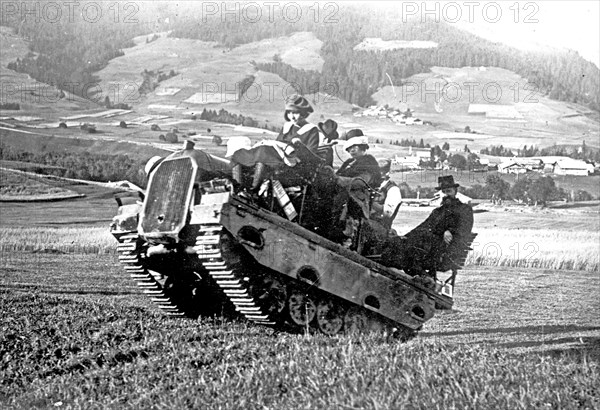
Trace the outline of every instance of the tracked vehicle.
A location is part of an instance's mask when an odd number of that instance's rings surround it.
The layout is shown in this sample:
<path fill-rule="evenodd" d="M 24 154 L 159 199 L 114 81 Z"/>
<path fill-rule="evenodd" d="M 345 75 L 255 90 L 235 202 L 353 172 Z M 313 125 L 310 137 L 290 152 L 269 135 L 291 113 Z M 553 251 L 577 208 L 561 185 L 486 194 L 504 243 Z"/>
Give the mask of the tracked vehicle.
<path fill-rule="evenodd" d="M 371 257 L 328 240 L 316 229 L 303 222 L 308 204 L 315 203 L 315 197 L 310 198 L 311 179 L 304 179 L 300 186 L 287 191 L 275 179 L 269 182 L 271 195 L 258 201 L 245 195 L 231 178 L 228 161 L 196 150 L 189 143 L 184 149 L 167 157 L 151 172 L 144 199 L 129 203 L 118 199 L 119 210 L 111 226 L 111 232 L 118 241 L 119 259 L 125 270 L 155 305 L 169 315 L 194 317 L 230 309 L 252 322 L 290 331 L 313 328 L 327 335 L 358 331 L 392 331 L 404 339 L 414 336 L 434 314 L 436 307 L 448 309 L 452 306 L 451 283 L 439 280 L 432 284 L 420 282 L 400 270 L 384 266 Z"/>

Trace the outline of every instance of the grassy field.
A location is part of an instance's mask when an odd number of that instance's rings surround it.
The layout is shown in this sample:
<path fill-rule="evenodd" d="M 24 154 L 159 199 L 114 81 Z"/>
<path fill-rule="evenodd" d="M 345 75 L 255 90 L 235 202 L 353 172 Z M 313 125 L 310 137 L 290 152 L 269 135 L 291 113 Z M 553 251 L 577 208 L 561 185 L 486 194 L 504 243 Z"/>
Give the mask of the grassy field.
<path fill-rule="evenodd" d="M 515 210 L 521 212 L 507 212 L 500 208 L 487 208 L 486 212 L 476 212 L 473 231 L 479 234 L 467 259 L 467 266 L 532 267 L 561 270 L 568 269 L 578 269 L 596 272 L 600 271 L 599 253 L 600 243 L 600 226 L 599 209 L 596 202 L 586 206 L 563 209 L 536 209 L 532 207 Z M 116 242 L 109 232 L 108 226 L 117 209 L 114 197 L 115 191 L 98 187 L 65 182 L 61 188 L 83 194 L 84 198 L 57 203 L 0 203 L 0 250 L 6 252 L 17 251 L 60 252 L 68 254 L 91 254 L 114 253 Z M 399 234 L 404 234 L 424 220 L 431 211 L 431 207 L 410 207 L 402 206 L 393 226 Z"/>
<path fill-rule="evenodd" d="M 585 270 L 593 272 L 600 272 L 599 250 L 600 245 L 600 232 L 581 232 L 539 229 L 523 229 L 518 231 L 509 229 L 492 228 L 479 231 L 466 262 L 467 266 L 478 266 L 540 268 L 556 270 Z M 116 241 L 109 233 L 108 226 L 82 227 L 0 227 L 0 250 L 4 252 L 21 251 L 50 252 L 69 254 L 96 254 L 115 253 Z"/>
<path fill-rule="evenodd" d="M 13 172 L 9 170 L 0 168 L 0 201 L 32 201 L 55 200 L 77 197 L 79 194 L 73 191 L 56 186 L 50 185 L 44 182 L 39 178 Z"/>
<path fill-rule="evenodd" d="M 455 309 L 431 319 L 417 338 L 404 344 L 377 335 L 327 338 L 317 335 L 276 334 L 270 329 L 224 318 L 172 319 L 160 316 L 138 292 L 111 256 L 50 255 L 26 253 L 4 254 L 1 261 L 0 308 L 3 319 L 0 325 L 0 407 L 8 409 L 50 408 L 166 408 L 288 409 L 297 408 L 373 409 L 396 408 L 433 409 L 466 408 L 522 409 L 539 408 L 597 408 L 600 404 L 597 383 L 600 378 L 600 327 L 596 321 L 600 302 L 594 274 L 578 271 L 566 272 L 506 269 L 499 276 L 492 270 L 467 270 L 458 278 Z"/>
<path fill-rule="evenodd" d="M 325 337 L 318 335 L 287 335 L 231 318 L 205 317 L 195 320 L 166 318 L 156 311 L 123 271 L 114 253 L 116 242 L 108 232 L 108 225 L 117 208 L 111 190 L 66 182 L 64 187 L 87 196 L 60 204 L 0 203 L 0 315 L 0 409 L 49 408 L 168 408 L 285 409 L 298 408 L 373 409 L 396 408 L 419 409 L 478 408 L 511 409 L 548 408 L 599 408 L 600 398 L 596 386 L 600 377 L 600 327 L 596 318 L 600 307 L 598 285 L 598 211 L 596 207 L 519 213 L 491 209 L 475 215 L 475 231 L 480 233 L 466 267 L 457 278 L 454 310 L 437 314 L 414 340 L 403 344 L 380 335 Z M 432 208 L 403 207 L 394 226 L 401 234 L 425 219 Z M 538 245 L 534 258 L 530 257 L 531 243 Z M 529 263 L 535 258 L 545 263 L 536 265 Z"/>

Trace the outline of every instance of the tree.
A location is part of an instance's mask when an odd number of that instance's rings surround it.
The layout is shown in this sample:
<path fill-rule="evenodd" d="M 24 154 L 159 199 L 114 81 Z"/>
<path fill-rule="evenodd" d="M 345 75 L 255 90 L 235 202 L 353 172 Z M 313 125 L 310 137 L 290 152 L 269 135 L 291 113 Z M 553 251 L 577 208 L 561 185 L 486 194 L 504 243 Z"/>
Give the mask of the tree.
<path fill-rule="evenodd" d="M 453 155 L 452 155 L 448 158 L 449 164 L 450 166 L 458 170 L 463 170 L 467 169 L 467 161 L 465 157 L 461 155 L 457 154 Z"/>
<path fill-rule="evenodd" d="M 450 150 L 450 146 L 448 142 L 444 142 L 444 144 L 442 146 L 442 150 L 446 151 Z"/>
<path fill-rule="evenodd" d="M 467 155 L 467 165 L 469 170 L 472 170 L 480 166 L 479 156 L 477 154 L 469 152 Z"/>
<path fill-rule="evenodd" d="M 511 196 L 515 199 L 527 202 L 529 204 L 546 206 L 548 200 L 557 199 L 561 196 L 561 191 L 556 186 L 553 179 L 548 176 L 546 177 L 537 177 L 539 178 L 525 177 L 520 179 L 514 184 L 510 191 Z"/>
<path fill-rule="evenodd" d="M 510 189 L 510 184 L 502 179 L 499 175 L 495 174 L 491 174 L 486 177 L 486 181 L 485 186 L 489 193 L 493 204 L 499 203 L 500 204 L 503 199 L 506 199 Z"/>
<path fill-rule="evenodd" d="M 551 177 L 548 176 L 535 179 L 531 184 L 529 188 L 529 192 L 531 199 L 535 202 L 535 206 L 539 204 L 543 206 L 546 206 L 548 200 L 554 199 L 557 197 L 558 191 L 554 181 Z"/>
<path fill-rule="evenodd" d="M 514 185 L 510 189 L 510 195 L 514 200 L 518 201 L 522 201 L 528 203 L 530 202 L 530 197 L 528 192 L 530 185 L 530 179 L 525 177 L 524 177 L 517 180 Z"/>

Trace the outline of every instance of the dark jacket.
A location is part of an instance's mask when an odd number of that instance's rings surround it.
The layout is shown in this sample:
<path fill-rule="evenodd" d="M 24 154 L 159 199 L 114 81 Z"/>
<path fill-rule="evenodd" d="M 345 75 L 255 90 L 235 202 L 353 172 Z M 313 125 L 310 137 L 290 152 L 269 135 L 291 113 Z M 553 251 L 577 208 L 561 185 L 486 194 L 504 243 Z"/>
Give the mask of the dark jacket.
<path fill-rule="evenodd" d="M 291 144 L 293 138 L 299 138 L 302 143 L 312 152 L 316 153 L 319 143 L 319 130 L 317 126 L 304 121 L 297 124 L 289 122 L 285 124 L 282 130 L 276 140 L 282 142 L 289 143 Z"/>
<path fill-rule="evenodd" d="M 262 163 L 275 168 L 285 165 L 292 166 L 296 165 L 299 161 L 293 150 L 291 155 L 281 150 L 275 150 L 272 146 L 256 144 L 252 149 L 241 149 L 233 153 L 231 160 L 235 163 L 250 167 L 258 163 Z M 285 123 L 282 131 L 275 140 L 285 144 L 291 144 L 293 138 L 299 138 L 302 143 L 310 150 L 315 152 L 318 146 L 319 140 L 319 131 L 317 126 L 304 121 L 300 126 L 290 122 Z"/>
<path fill-rule="evenodd" d="M 454 237 L 453 242 L 467 238 L 470 233 L 473 226 L 473 212 L 470 206 L 461 202 L 455 198 L 445 197 L 441 206 L 433 210 L 427 219 L 413 230 L 424 230 L 437 236 L 442 236 L 446 230 L 450 231 Z"/>
<path fill-rule="evenodd" d="M 430 271 L 446 271 L 457 267 L 454 264 L 465 248 L 470 238 L 471 230 L 473 226 L 473 212 L 470 206 L 462 203 L 458 200 L 446 197 L 439 208 L 434 209 L 427 219 L 403 237 L 390 238 L 382 247 L 382 264 L 399 268 L 411 275 L 417 275 L 424 274 L 425 270 Z M 443 239 L 443 235 L 446 230 L 452 232 L 453 238 L 450 244 L 446 245 Z"/>
<path fill-rule="evenodd" d="M 357 178 L 361 178 L 367 182 L 372 188 L 377 188 L 381 182 L 381 174 L 377 160 L 371 154 L 366 154 L 356 159 L 352 158 L 344 162 L 336 174 L 342 177 Z"/>

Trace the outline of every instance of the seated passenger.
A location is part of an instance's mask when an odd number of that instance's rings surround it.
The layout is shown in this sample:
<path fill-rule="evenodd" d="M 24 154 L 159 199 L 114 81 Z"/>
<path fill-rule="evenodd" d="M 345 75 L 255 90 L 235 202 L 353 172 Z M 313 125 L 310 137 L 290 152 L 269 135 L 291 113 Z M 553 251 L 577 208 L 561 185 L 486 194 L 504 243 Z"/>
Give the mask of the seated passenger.
<path fill-rule="evenodd" d="M 352 129 L 346 135 L 346 141 L 343 148 L 350 154 L 351 158 L 345 161 L 336 173 L 337 177 L 344 177 L 337 179 L 338 184 L 343 185 L 345 180 L 347 182 L 355 178 L 360 178 L 371 187 L 376 187 L 380 183 L 381 175 L 377 160 L 371 155 L 366 152 L 369 148 L 368 139 L 360 129 Z"/>
<path fill-rule="evenodd" d="M 383 159 L 378 161 L 382 177 L 382 181 L 379 187 L 379 191 L 372 204 L 371 219 L 378 221 L 387 229 L 391 229 L 392 223 L 395 218 L 402 200 L 402 197 L 400 189 L 397 184 L 390 179 L 391 160 L 387 159 Z"/>
<path fill-rule="evenodd" d="M 435 271 L 446 271 L 458 267 L 455 260 L 468 244 L 473 223 L 473 212 L 470 206 L 459 201 L 456 197 L 458 185 L 451 176 L 443 176 L 438 179 L 439 185 L 436 189 L 441 190 L 443 197 L 441 206 L 433 210 L 429 217 L 405 236 L 390 239 L 383 245 L 382 264 L 399 268 L 412 275 L 426 275 L 435 276 Z"/>
<path fill-rule="evenodd" d="M 242 184 L 242 166 L 254 167 L 254 175 L 251 186 L 251 191 L 257 194 L 267 171 L 267 167 L 276 168 L 283 166 L 295 167 L 300 161 L 294 153 L 295 149 L 292 144 L 299 142 L 303 144 L 311 151 L 316 152 L 319 142 L 319 132 L 316 125 L 308 123 L 306 119 L 314 110 L 306 98 L 294 94 L 286 101 L 284 116 L 286 121 L 282 130 L 275 141 L 271 140 L 263 140 L 256 144 L 250 149 L 240 149 L 232 154 L 231 159 L 234 164 L 232 170 L 233 178 Z"/>
<path fill-rule="evenodd" d="M 332 167 L 333 165 L 333 150 L 332 146 L 336 144 L 339 137 L 337 130 L 338 124 L 334 120 L 328 119 L 324 122 L 319 122 L 318 127 L 321 132 L 321 135 L 317 152 L 318 156 L 325 161 L 324 165 Z"/>
<path fill-rule="evenodd" d="M 336 242 L 343 243 L 349 238 L 355 239 L 356 227 L 358 221 L 363 218 L 369 218 L 370 210 L 370 199 L 371 189 L 379 185 L 381 176 L 377 160 L 371 155 L 366 153 L 369 147 L 367 138 L 360 129 L 354 129 L 347 133 L 347 140 L 344 145 L 345 149 L 352 157 L 344 162 L 333 178 L 335 182 L 331 215 L 331 228 L 328 234 L 329 238 Z"/>

